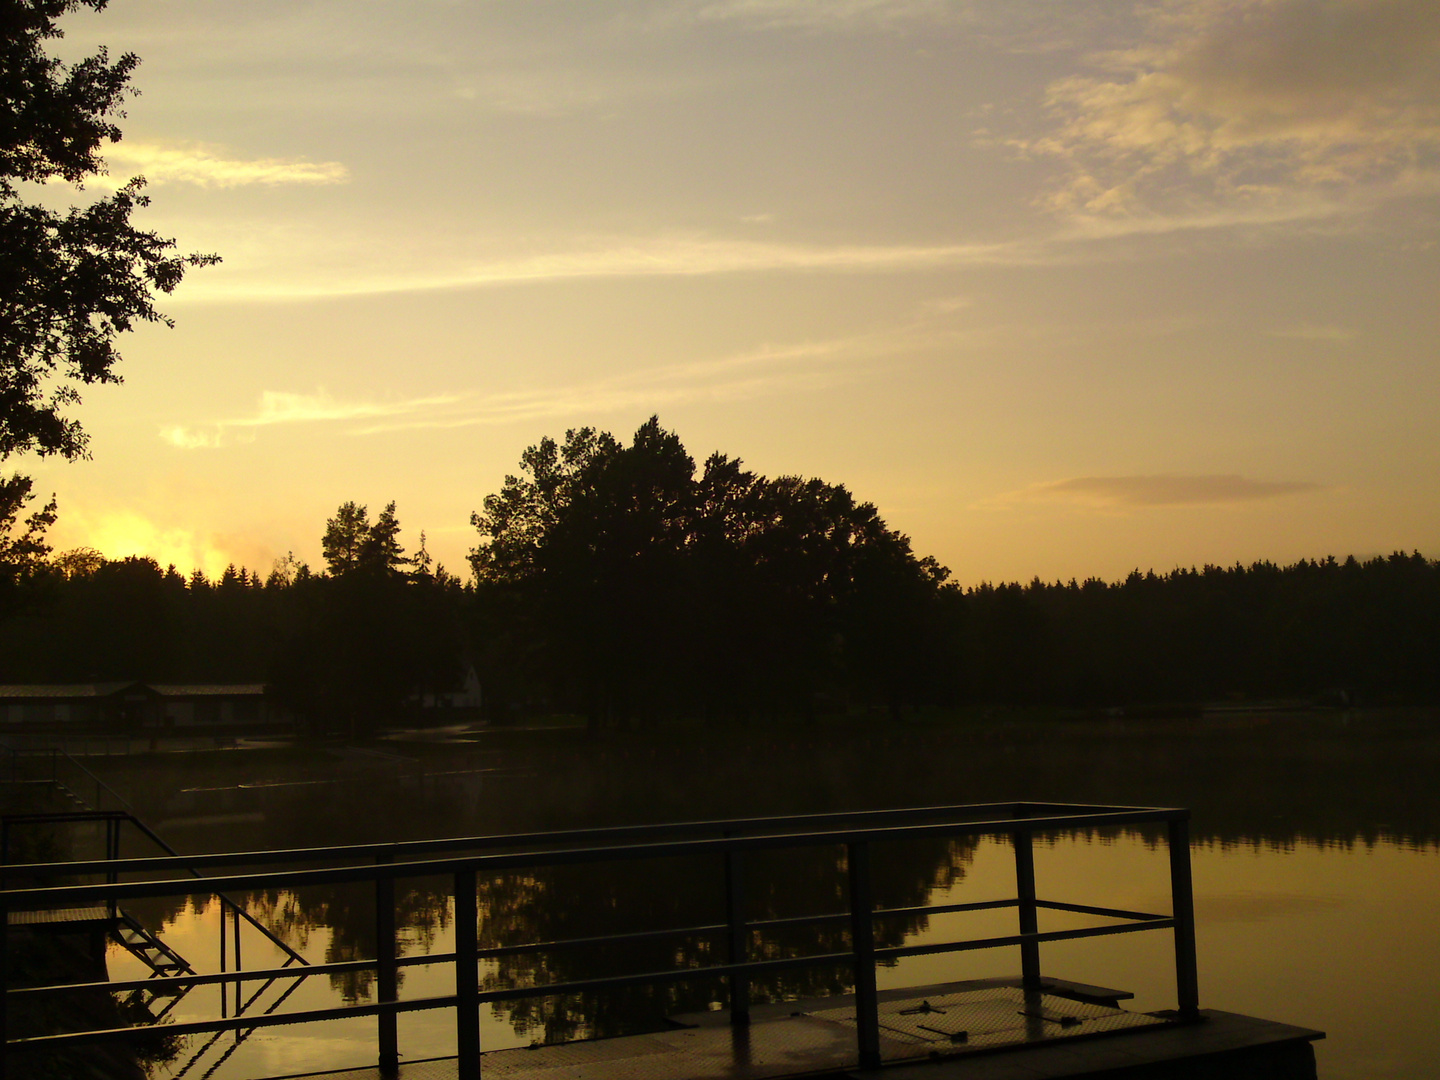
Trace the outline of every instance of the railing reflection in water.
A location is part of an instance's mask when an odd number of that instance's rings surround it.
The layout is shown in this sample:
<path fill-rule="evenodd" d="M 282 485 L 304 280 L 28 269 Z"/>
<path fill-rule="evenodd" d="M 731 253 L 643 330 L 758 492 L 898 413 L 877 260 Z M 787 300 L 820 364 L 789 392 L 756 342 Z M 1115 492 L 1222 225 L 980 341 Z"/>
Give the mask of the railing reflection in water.
<path fill-rule="evenodd" d="M 402 1013 L 452 1009 L 461 1080 L 478 1080 L 481 1048 L 479 1011 L 482 1004 L 718 978 L 728 982 L 730 1021 L 748 1024 L 752 980 L 785 971 L 824 966 L 848 968 L 855 991 L 858 1061 L 863 1068 L 880 1065 L 876 965 L 911 956 L 1005 947 L 1018 948 L 1024 985 L 1040 988 L 1042 943 L 1148 930 L 1173 930 L 1177 1013 L 1181 1020 L 1199 1015 L 1187 809 L 1032 803 L 1004 803 L 624 827 L 388 844 L 63 863 L 9 868 L 34 880 L 103 874 L 103 883 L 0 891 L 0 929 L 13 911 L 114 904 L 126 899 L 196 894 L 198 881 L 156 880 L 154 874 L 204 872 L 203 890 L 217 894 L 366 882 L 375 893 L 375 958 L 268 968 L 90 984 L 11 989 L 0 1000 L 85 989 L 117 992 L 232 984 L 239 1004 L 243 983 L 373 972 L 374 1001 L 326 1008 L 230 1016 L 165 1024 L 168 1035 L 239 1033 L 276 1025 L 375 1016 L 376 1061 L 384 1074 L 398 1071 L 397 1017 Z M 480 948 L 478 888 L 482 875 L 521 873 L 547 867 L 611 864 L 643 869 L 649 860 L 714 858 L 724 866 L 724 923 L 542 941 L 518 941 Z M 1172 912 L 1166 915 L 1043 899 L 1036 892 L 1033 837 L 1112 827 L 1164 825 L 1168 841 Z M 1016 896 L 984 901 L 877 909 L 870 854 L 885 844 L 926 838 L 971 839 L 1006 835 L 1014 851 Z M 716 934 L 725 944 L 723 963 L 482 990 L 478 963 L 510 955 L 691 937 Z M 848 902 L 845 910 L 779 918 L 747 919 L 747 896 L 755 896 L 760 853 L 829 847 L 844 851 Z M 449 883 L 455 919 L 454 951 L 398 956 L 395 896 L 398 880 L 440 877 Z M 877 944 L 876 920 L 1015 907 L 1018 927 L 1014 934 L 894 945 Z M 755 933 L 826 923 L 848 926 L 849 949 L 793 956 L 751 958 Z M 0 1011 L 0 1077 L 19 1073 L 26 1052 L 37 1048 L 133 1037 L 145 1027 L 15 1036 L 6 1028 Z M 453 964 L 455 993 L 401 1000 L 398 987 L 402 967 Z M 1072 912 L 1114 920 L 1107 924 L 1041 932 L 1041 910 Z M 225 873 L 233 867 L 288 866 L 263 872 Z"/>

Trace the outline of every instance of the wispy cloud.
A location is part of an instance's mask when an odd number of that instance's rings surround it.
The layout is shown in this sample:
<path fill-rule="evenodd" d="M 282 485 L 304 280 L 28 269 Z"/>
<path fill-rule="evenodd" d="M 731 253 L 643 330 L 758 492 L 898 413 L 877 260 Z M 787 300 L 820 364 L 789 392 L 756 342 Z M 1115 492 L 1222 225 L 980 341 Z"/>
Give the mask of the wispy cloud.
<path fill-rule="evenodd" d="M 661 235 L 649 237 L 579 237 L 542 252 L 509 254 L 478 261 L 463 251 L 468 245 L 450 236 L 420 252 L 408 248 L 409 260 L 402 263 L 389 248 L 369 237 L 297 237 L 284 251 L 284 265 L 268 262 L 259 250 L 252 260 L 233 259 L 186 284 L 185 300 L 304 298 L 495 286 L 599 278 L 687 277 L 751 273 L 894 273 L 974 265 L 1025 265 L 1057 261 L 1057 254 L 1028 241 L 926 245 L 828 245 L 752 241 L 704 235 Z M 217 248 L 232 251 L 221 234 L 210 242 Z M 393 257 L 377 259 L 377 248 Z"/>
<path fill-rule="evenodd" d="M 1065 213 L 1125 216 L 1200 211 L 1217 204 L 1255 206 L 1276 214 L 1299 199 L 1313 211 L 1334 212 L 1348 192 L 1364 188 L 1376 195 L 1434 185 L 1440 157 L 1440 5 L 1428 0 L 1191 0 L 1158 8 L 1145 39 L 1093 59 L 1094 74 L 1078 74 L 1053 82 L 1046 96 L 1056 126 L 1043 137 L 1016 142 L 1025 150 L 1064 161 L 1067 179 L 1049 198 L 1050 207 Z"/>
<path fill-rule="evenodd" d="M 355 434 L 373 434 L 400 430 L 461 428 L 537 420 L 592 416 L 640 408 L 649 410 L 691 401 L 733 401 L 801 390 L 810 391 L 865 376 L 865 362 L 898 351 L 900 344 L 883 333 L 841 339 L 762 345 L 751 350 L 710 360 L 659 366 L 585 382 L 469 397 L 422 417 L 383 420 L 355 428 Z"/>
<path fill-rule="evenodd" d="M 162 440 L 179 449 L 219 448 L 225 444 L 233 432 L 251 432 L 255 429 L 274 425 L 337 422 L 405 416 L 452 404 L 462 399 L 456 395 L 443 395 L 381 403 L 337 400 L 322 390 L 312 394 L 271 391 L 263 392 L 257 409 L 252 415 L 228 419 L 194 427 L 172 426 L 162 429 L 159 434 Z"/>
<path fill-rule="evenodd" d="M 1114 510 L 1180 506 L 1220 505 L 1259 501 L 1321 490 L 1321 485 L 1302 481 L 1262 481 L 1235 474 L 1206 475 L 1151 474 L 1145 475 L 1080 477 L 1036 484 L 998 497 L 991 503 L 1060 502 L 1091 509 Z"/>
<path fill-rule="evenodd" d="M 956 0 L 711 0 L 698 6 L 697 15 L 701 20 L 735 21 L 772 28 L 796 28 L 810 30 L 869 30 L 915 23 L 958 22 L 970 20 L 970 5 Z"/>
<path fill-rule="evenodd" d="M 246 159 L 229 156 L 218 148 L 200 144 L 168 144 L 122 141 L 109 149 L 105 155 L 111 174 L 90 181 L 96 186 L 115 187 L 137 174 L 144 175 L 149 184 L 188 183 L 211 188 L 225 188 L 249 185 L 323 185 L 343 183 L 349 179 L 348 169 L 340 162 L 315 162 L 299 158 L 272 158 Z"/>

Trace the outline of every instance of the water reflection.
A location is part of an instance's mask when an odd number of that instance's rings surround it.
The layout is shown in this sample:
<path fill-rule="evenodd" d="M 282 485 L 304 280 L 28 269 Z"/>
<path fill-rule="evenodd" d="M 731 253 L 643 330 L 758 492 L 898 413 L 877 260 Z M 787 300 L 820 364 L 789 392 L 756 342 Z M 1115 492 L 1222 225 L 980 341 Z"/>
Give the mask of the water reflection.
<path fill-rule="evenodd" d="M 1440 873 L 1440 729 L 1429 714 L 1255 718 L 1218 725 L 1047 725 L 1004 716 L 973 728 L 676 732 L 590 743 L 574 734 L 484 736 L 468 747 L 391 746 L 399 758 L 363 761 L 318 750 L 111 762 L 109 772 L 174 844 L 193 850 L 277 847 L 910 805 L 1030 799 L 1193 807 L 1204 1002 L 1332 1030 L 1321 1052 L 1325 1078 L 1367 1075 L 1344 1056 L 1378 1030 L 1387 1031 L 1387 1052 L 1420 1076 L 1435 1055 L 1397 1029 L 1420 985 L 1370 987 L 1385 1016 L 1347 996 L 1344 980 L 1323 974 L 1335 940 L 1366 941 L 1366 953 L 1346 961 L 1366 970 L 1411 971 L 1422 983 L 1440 948 L 1428 939 L 1408 942 L 1393 928 L 1428 924 Z M 725 921 L 719 863 L 668 867 L 658 886 L 632 867 L 553 867 L 481 881 L 481 947 Z M 1168 900 L 1159 833 L 1131 830 L 1038 846 L 1043 895 L 1163 911 Z M 725 999 L 725 986 L 699 978 L 665 987 L 507 1003 L 496 1015 L 521 1042 L 624 1032 Z M 245 900 L 253 914 L 288 942 L 320 960 L 374 957 L 374 897 L 362 886 L 252 895 Z M 948 895 L 987 900 L 1009 871 L 1000 847 L 931 841 L 876 851 L 877 903 L 897 908 Z M 615 948 L 561 949 L 501 957 L 481 969 L 487 989 L 711 963 L 725 956 L 718 934 Z M 846 875 L 840 851 L 765 856 L 751 870 L 750 919 L 843 910 Z M 1083 959 L 1162 1006 L 1169 969 L 1164 934 L 1143 934 L 1090 947 Z M 448 949 L 452 931 L 448 882 L 405 881 L 396 893 L 405 953 Z M 779 956 L 844 949 L 844 923 L 757 937 L 756 955 Z M 791 998 L 846 990 L 845 969 L 801 969 L 755 987 L 757 998 Z M 366 1001 L 374 992 L 371 974 L 336 977 L 331 1000 Z M 881 945 L 916 939 L 935 929 L 908 917 L 880 925 Z M 150 911 L 155 926 L 198 918 L 183 900 Z M 449 977 L 438 969 L 402 968 L 402 994 L 419 993 L 424 980 Z M 974 975 L 997 974 L 1015 965 L 1010 954 L 976 954 Z M 908 983 L 930 977 L 930 969 L 911 961 L 892 977 Z M 1047 963 L 1066 964 L 1083 953 L 1069 947 L 1046 949 Z M 933 970 L 943 978 L 973 974 L 953 962 Z M 266 775 L 293 783 L 259 787 Z"/>

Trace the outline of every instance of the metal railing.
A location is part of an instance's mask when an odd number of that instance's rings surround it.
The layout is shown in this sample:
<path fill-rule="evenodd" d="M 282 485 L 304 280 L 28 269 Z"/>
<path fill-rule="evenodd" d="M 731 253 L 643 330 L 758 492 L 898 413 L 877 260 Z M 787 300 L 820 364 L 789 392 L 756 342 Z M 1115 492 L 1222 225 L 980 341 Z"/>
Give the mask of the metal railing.
<path fill-rule="evenodd" d="M 850 968 L 855 989 L 858 1062 L 867 1069 L 881 1064 L 876 964 L 906 957 L 1004 947 L 1018 948 L 1024 987 L 1041 989 L 1040 946 L 1051 942 L 1149 930 L 1173 930 L 1178 1020 L 1199 1018 L 1187 809 L 1040 803 L 1005 803 L 625 827 L 337 847 L 81 862 L 11 868 L 26 873 L 129 875 L 249 866 L 310 865 L 202 878 L 206 892 L 301 888 L 310 884 L 371 883 L 376 899 L 376 958 L 309 965 L 302 976 L 374 971 L 376 992 L 370 1003 L 166 1024 L 163 1031 L 178 1036 L 345 1018 L 377 1017 L 377 1059 L 382 1072 L 393 1075 L 398 1068 L 397 1015 L 446 1008 L 454 1012 L 460 1079 L 478 1080 L 480 1073 L 480 1006 L 486 1003 L 713 978 L 728 982 L 731 1023 L 748 1024 L 751 978 L 806 967 L 844 965 Z M 519 942 L 479 948 L 478 876 L 562 866 L 706 856 L 724 862 L 726 923 L 548 942 Z M 1036 894 L 1033 836 L 1129 826 L 1166 828 L 1173 911 L 1166 915 L 1043 899 Z M 886 909 L 875 908 L 870 855 L 877 844 L 923 838 L 976 838 L 1007 836 L 1014 853 L 1016 896 L 997 900 Z M 703 933 L 722 933 L 729 949 L 724 963 L 487 990 L 480 990 L 479 960 L 582 944 L 615 944 Z M 846 852 L 847 910 L 786 919 L 746 920 L 746 859 L 763 851 L 839 846 Z M 397 880 L 448 877 L 454 910 L 455 951 L 399 957 L 397 946 L 395 891 Z M 894 946 L 876 945 L 876 918 L 1016 908 L 1016 933 Z M 0 891 L 0 935 L 12 910 L 193 893 L 195 881 L 119 880 L 102 884 Z M 758 929 L 834 920 L 849 924 L 849 950 L 751 960 L 749 943 Z M 0 1000 L 0 1079 L 8 1057 L 30 1048 L 128 1037 L 153 1029 L 138 1027 L 12 1038 L 5 1029 L 4 999 L 85 989 L 129 990 L 141 982 L 118 982 L 9 990 Z M 402 966 L 453 964 L 455 993 L 399 1000 L 398 971 Z M 296 969 L 284 967 L 145 980 L 146 986 L 220 984 L 298 976 Z M 1041 932 L 1037 920 L 1042 909 L 1115 919 L 1109 924 Z M 0 979 L 7 951 L 0 940 Z"/>

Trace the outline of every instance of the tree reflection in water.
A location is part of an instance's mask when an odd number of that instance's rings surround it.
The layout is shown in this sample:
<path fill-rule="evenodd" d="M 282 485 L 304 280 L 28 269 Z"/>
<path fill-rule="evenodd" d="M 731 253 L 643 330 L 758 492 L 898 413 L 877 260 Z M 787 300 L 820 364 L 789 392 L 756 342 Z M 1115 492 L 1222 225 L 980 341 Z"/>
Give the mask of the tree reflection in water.
<path fill-rule="evenodd" d="M 1191 806 L 1196 845 L 1287 851 L 1298 846 L 1395 846 L 1433 851 L 1440 842 L 1440 725 L 1433 709 L 1389 712 L 1230 715 L 1198 722 L 1055 721 L 1009 712 L 968 723 L 704 729 L 615 734 L 597 743 L 569 731 L 491 732 L 474 744 L 405 744 L 403 765 L 310 745 L 277 752 L 118 757 L 92 764 L 181 850 L 255 850 L 525 831 L 1029 798 L 1076 802 Z M 638 865 L 604 868 L 548 867 L 481 881 L 482 946 L 723 922 L 722 867 L 671 865 L 657 884 L 645 883 Z M 685 984 L 572 999 L 529 999 L 506 1004 L 501 1011 L 529 1038 L 562 1039 L 581 1033 L 610 1034 L 727 998 L 721 981 L 699 977 Z M 726 959 L 722 937 L 711 935 L 584 951 L 566 950 L 506 957 L 482 968 L 489 988 L 712 963 Z M 251 910 L 292 945 L 329 926 L 328 960 L 375 957 L 373 889 L 363 886 L 253 896 Z M 817 850 L 755 857 L 747 872 L 749 920 L 844 910 L 846 885 L 842 852 Z M 964 845 L 931 842 L 874 851 L 877 904 L 889 907 L 922 903 L 929 888 L 961 879 L 972 851 Z M 450 926 L 449 882 L 404 880 L 397 884 L 398 923 L 408 953 L 421 952 Z M 838 922 L 760 936 L 754 956 L 775 956 L 844 948 L 846 926 Z M 850 976 L 843 968 L 814 968 L 755 984 L 756 997 L 780 998 L 843 990 Z M 161 928 L 185 914 L 190 902 L 183 898 L 135 902 L 142 922 Z M 336 980 L 337 993 L 357 1002 L 374 994 L 369 974 Z M 881 944 L 892 944 L 924 924 L 896 918 L 878 925 Z M 207 815 L 230 815 L 224 823 L 201 824 Z"/>
<path fill-rule="evenodd" d="M 709 857 L 552 866 L 482 878 L 479 883 L 480 949 L 725 923 L 725 885 L 721 858 Z M 494 1006 L 520 1035 L 548 1042 L 653 1029 L 669 1015 L 702 1010 L 729 999 L 722 979 L 697 975 L 697 979 L 591 993 L 517 999 Z M 482 973 L 482 989 L 491 990 L 708 966 L 728 960 L 724 935 L 717 931 L 623 943 L 549 948 L 494 958 Z M 248 911 L 280 938 L 303 952 L 318 929 L 329 931 L 324 961 L 372 960 L 377 954 L 374 890 L 368 883 L 250 893 Z M 812 915 L 842 914 L 849 909 L 844 848 L 813 847 L 749 853 L 744 859 L 747 922 Z M 880 908 L 914 907 L 961 881 L 974 850 L 973 841 L 930 838 L 878 844 L 872 854 L 875 903 Z M 402 880 L 396 891 L 396 920 L 403 956 L 430 953 L 453 917 L 448 880 Z M 772 959 L 848 951 L 848 921 L 841 919 L 753 931 L 751 959 Z M 762 1002 L 846 993 L 853 985 L 847 964 L 797 968 L 751 981 L 752 1000 Z M 906 915 L 876 920 L 876 945 L 897 945 L 928 926 L 924 916 Z M 331 986 L 349 1004 L 373 999 L 374 970 L 331 974 Z"/>

